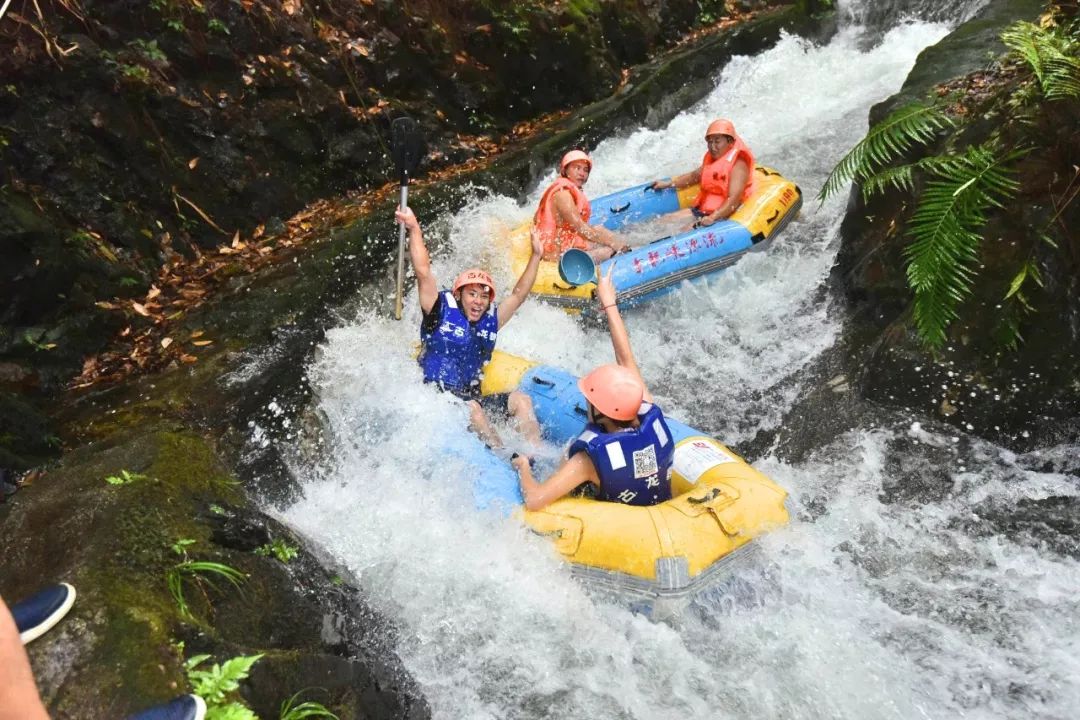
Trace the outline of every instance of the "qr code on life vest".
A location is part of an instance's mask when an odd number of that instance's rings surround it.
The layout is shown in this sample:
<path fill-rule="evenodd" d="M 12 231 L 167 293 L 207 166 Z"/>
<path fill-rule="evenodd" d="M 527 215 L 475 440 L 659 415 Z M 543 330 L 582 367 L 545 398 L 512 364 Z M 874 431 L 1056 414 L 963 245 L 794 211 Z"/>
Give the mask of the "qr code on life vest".
<path fill-rule="evenodd" d="M 651 445 L 646 448 L 633 452 L 634 475 L 636 479 L 656 474 L 658 470 L 655 447 Z"/>

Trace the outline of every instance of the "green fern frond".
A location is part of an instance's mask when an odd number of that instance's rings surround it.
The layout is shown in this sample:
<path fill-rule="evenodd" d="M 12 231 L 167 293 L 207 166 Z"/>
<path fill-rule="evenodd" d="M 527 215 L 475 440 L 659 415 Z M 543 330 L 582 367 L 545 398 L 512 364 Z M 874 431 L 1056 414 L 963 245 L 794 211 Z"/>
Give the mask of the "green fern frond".
<path fill-rule="evenodd" d="M 1032 70 L 1041 85 L 1045 74 L 1042 52 L 1040 50 L 1041 44 L 1038 39 L 1044 32 L 1039 26 L 1027 21 L 1019 21 L 1008 27 L 1000 36 L 1004 44 L 1026 62 Z"/>
<path fill-rule="evenodd" d="M 936 179 L 928 182 L 908 225 L 908 234 L 913 240 L 904 251 L 909 286 L 915 291 L 913 314 L 917 330 L 925 343 L 932 347 L 939 347 L 946 339 L 945 330 L 957 316 L 957 307 L 970 294 L 982 238 L 981 231 L 991 207 L 999 207 L 1018 190 L 1019 185 L 1011 176 L 1007 166 L 1025 151 L 1003 153 L 991 146 L 970 148 L 962 155 L 942 159 L 932 167 Z"/>
<path fill-rule="evenodd" d="M 914 180 L 915 170 L 932 171 L 941 166 L 949 165 L 954 159 L 950 156 L 929 156 L 914 163 L 888 168 L 866 178 L 862 186 L 862 192 L 864 201 L 875 194 L 883 193 L 890 188 L 903 192 L 913 193 L 915 189 Z"/>
<path fill-rule="evenodd" d="M 1065 26 L 1044 28 L 1029 22 L 1020 21 L 1014 24 L 1002 33 L 1001 37 L 1006 46 L 1027 63 L 1035 76 L 1047 100 L 1057 100 L 1069 98 L 1080 98 L 1080 34 L 1075 23 Z"/>
<path fill-rule="evenodd" d="M 850 150 L 833 169 L 818 195 L 818 199 L 823 201 L 844 187 L 854 179 L 864 180 L 874 175 L 876 171 L 905 153 L 915 144 L 925 144 L 931 141 L 939 130 L 952 126 L 952 121 L 939 107 L 916 102 L 896 110 L 870 130 L 865 138 Z"/>

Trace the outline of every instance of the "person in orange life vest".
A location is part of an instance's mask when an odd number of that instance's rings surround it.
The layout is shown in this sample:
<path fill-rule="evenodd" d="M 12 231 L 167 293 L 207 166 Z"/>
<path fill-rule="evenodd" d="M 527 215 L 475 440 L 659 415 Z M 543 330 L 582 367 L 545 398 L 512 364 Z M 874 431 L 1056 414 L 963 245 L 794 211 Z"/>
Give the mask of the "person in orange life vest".
<path fill-rule="evenodd" d="M 534 217 L 533 226 L 539 230 L 543 243 L 543 259 L 556 261 L 564 251 L 573 248 L 585 250 L 597 263 L 617 253 L 629 249 L 628 245 L 609 230 L 601 226 L 589 226 L 588 221 L 591 211 L 590 205 L 582 189 L 591 171 L 592 161 L 584 151 L 572 150 L 564 155 L 560 162 L 560 177 L 545 190 Z"/>
<path fill-rule="evenodd" d="M 399 209 L 395 218 L 408 229 L 410 259 L 417 278 L 419 303 L 423 313 L 421 328 L 422 348 L 418 359 L 424 372 L 424 380 L 464 400 L 470 408 L 470 428 L 491 447 L 501 447 L 502 443 L 488 416 L 490 411 L 512 418 L 519 432 L 533 445 L 540 445 L 540 430 L 528 395 L 519 391 L 486 396 L 479 394 L 483 367 L 491 357 L 497 334 L 510 320 L 527 297 L 535 281 L 541 256 L 539 235 L 533 232 L 531 257 L 509 296 L 499 304 L 494 303 L 495 287 L 489 273 L 477 268 L 466 270 L 457 277 L 451 289 L 439 290 L 419 223 L 410 208 Z"/>
<path fill-rule="evenodd" d="M 751 151 L 736 133 L 732 123 L 725 119 L 717 119 L 710 124 L 705 135 L 708 149 L 699 168 L 668 180 L 655 180 L 650 187 L 657 190 L 673 187 L 677 189 L 700 183 L 700 191 L 691 212 L 696 221 L 694 226 L 708 226 L 719 220 L 728 218 L 753 192 L 753 172 L 755 161 Z"/>
<path fill-rule="evenodd" d="M 674 457 L 674 441 L 659 408 L 653 404 L 651 395 L 642 379 L 631 348 L 628 334 L 616 304 L 616 292 L 611 277 L 615 263 L 599 281 L 596 294 L 606 315 L 617 364 L 599 366 L 577 383 L 586 398 L 588 423 L 581 434 L 570 446 L 568 459 L 545 481 L 540 484 L 533 476 L 529 457 L 517 455 L 511 461 L 517 471 L 526 510 L 541 510 L 587 481 L 597 486 L 599 500 L 635 505 L 652 505 L 672 498 L 669 473 Z"/>

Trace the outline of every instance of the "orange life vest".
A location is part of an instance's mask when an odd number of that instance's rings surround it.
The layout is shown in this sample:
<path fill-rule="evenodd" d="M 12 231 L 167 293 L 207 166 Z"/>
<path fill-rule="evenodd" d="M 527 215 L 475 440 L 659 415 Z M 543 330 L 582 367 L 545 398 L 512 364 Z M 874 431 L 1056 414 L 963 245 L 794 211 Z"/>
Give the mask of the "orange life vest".
<path fill-rule="evenodd" d="M 590 203 L 581 189 L 565 177 L 560 177 L 544 192 L 534 217 L 534 223 L 540 232 L 543 243 L 543 252 L 545 256 L 557 255 L 570 248 L 588 249 L 588 242 L 568 225 L 559 221 L 552 198 L 555 192 L 565 189 L 569 191 L 583 222 L 588 223 L 591 215 Z"/>
<path fill-rule="evenodd" d="M 716 211 L 727 201 L 731 173 L 737 161 L 741 158 L 747 162 L 749 171 L 746 185 L 740 201 L 745 202 L 753 191 L 753 173 L 755 162 L 753 154 L 741 139 L 735 138 L 733 145 L 722 155 L 714 161 L 710 152 L 706 152 L 702 160 L 700 190 L 699 194 L 695 201 L 695 205 L 700 212 L 707 214 Z"/>

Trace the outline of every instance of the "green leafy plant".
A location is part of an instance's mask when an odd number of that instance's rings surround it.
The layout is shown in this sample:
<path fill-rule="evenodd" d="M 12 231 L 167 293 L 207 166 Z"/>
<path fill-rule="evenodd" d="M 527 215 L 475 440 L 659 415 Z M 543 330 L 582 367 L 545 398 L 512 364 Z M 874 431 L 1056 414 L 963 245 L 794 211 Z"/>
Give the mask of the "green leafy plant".
<path fill-rule="evenodd" d="M 35 352 L 47 351 L 57 348 L 57 343 L 47 343 L 41 342 L 40 336 L 36 337 L 31 332 L 24 332 L 23 339 L 26 344 L 33 348 Z"/>
<path fill-rule="evenodd" d="M 244 573 L 226 564 L 209 561 L 189 560 L 187 549 L 197 541 L 189 539 L 179 539 L 170 546 L 173 552 L 183 557 L 183 561 L 170 568 L 166 573 L 167 586 L 182 616 L 191 617 L 191 612 L 184 593 L 184 584 L 187 579 L 193 581 L 205 595 L 204 584 L 214 587 L 213 579 L 223 579 L 238 589 L 247 577 Z"/>
<path fill-rule="evenodd" d="M 146 59 L 152 62 L 167 63 L 168 59 L 166 55 L 158 45 L 157 40 L 151 40 L 135 39 L 127 44 L 137 51 Z"/>
<path fill-rule="evenodd" d="M 1046 27 L 1022 21 L 1012 24 L 1001 36 L 1002 40 L 1011 51 L 1024 60 L 1031 69 L 1046 99 L 1051 101 L 1069 98 L 1080 98 L 1080 27 L 1076 21 L 1066 25 L 1051 25 Z"/>
<path fill-rule="evenodd" d="M 302 692 L 301 690 L 282 703 L 280 711 L 279 720 L 305 720 L 309 718 L 328 718 L 332 720 L 338 720 L 338 716 L 319 703 L 310 701 L 296 704 Z"/>
<path fill-rule="evenodd" d="M 207 704 L 206 720 L 257 720 L 257 716 L 239 700 L 236 694 L 241 681 L 247 678 L 253 665 L 261 659 L 264 655 L 240 656 L 232 658 L 221 664 L 214 663 L 209 669 L 199 669 L 200 665 L 211 658 L 210 654 L 195 655 L 185 662 L 185 669 L 194 694 L 199 695 Z"/>
<path fill-rule="evenodd" d="M 912 242 L 904 251 L 909 286 L 915 291 L 913 316 L 920 335 L 929 346 L 937 347 L 945 343 L 947 326 L 958 317 L 957 306 L 970 294 L 982 238 L 981 231 L 991 207 L 1003 207 L 1004 201 L 1014 196 L 1019 186 L 1008 166 L 1025 151 L 1002 152 L 996 145 L 969 148 L 964 154 L 934 165 L 935 179 L 928 181 L 907 229 Z"/>
<path fill-rule="evenodd" d="M 933 140 L 938 132 L 953 125 L 952 121 L 938 105 L 915 102 L 897 109 L 870 130 L 865 138 L 852 148 L 831 171 L 818 196 L 822 201 L 845 187 L 853 180 L 864 182 L 870 180 L 887 165 L 917 145 L 923 145 Z M 880 191 L 884 185 L 896 185 L 903 188 L 911 183 L 911 172 L 919 163 L 905 171 L 891 170 L 892 176 L 864 188 L 864 198 L 869 188 Z"/>
<path fill-rule="evenodd" d="M 105 482 L 109 484 L 118 486 L 123 485 L 127 485 L 139 481 L 148 480 L 147 476 L 142 474 L 130 472 L 123 468 L 117 475 L 109 476 L 105 478 Z"/>
<path fill-rule="evenodd" d="M 214 18 L 208 19 L 208 28 L 211 32 L 215 32 L 227 35 L 231 34 L 229 28 L 221 20 Z"/>
<path fill-rule="evenodd" d="M 277 538 L 270 543 L 265 544 L 259 548 L 255 550 L 256 555 L 267 556 L 272 555 L 285 564 L 297 556 L 298 552 L 298 548 L 291 545 L 281 538 Z"/>

